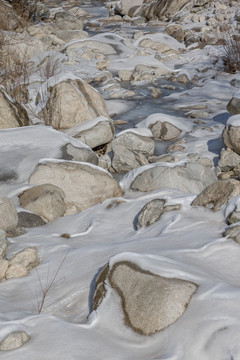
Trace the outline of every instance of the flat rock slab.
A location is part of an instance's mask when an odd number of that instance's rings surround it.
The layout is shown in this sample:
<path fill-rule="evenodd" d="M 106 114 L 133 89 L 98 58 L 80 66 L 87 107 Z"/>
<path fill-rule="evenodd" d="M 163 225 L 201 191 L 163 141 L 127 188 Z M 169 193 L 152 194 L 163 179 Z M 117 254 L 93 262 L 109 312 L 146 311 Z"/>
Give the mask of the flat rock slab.
<path fill-rule="evenodd" d="M 104 284 L 108 279 L 110 286 L 114 289 L 121 299 L 121 305 L 126 325 L 136 332 L 142 335 L 150 335 L 164 329 L 173 323 L 184 313 L 191 298 L 198 286 L 191 282 L 180 279 L 175 279 L 163 277 L 143 269 L 130 261 L 121 261 L 115 263 L 110 270 L 107 264 L 98 276 L 93 299 L 93 310 L 100 304 L 105 295 Z"/>

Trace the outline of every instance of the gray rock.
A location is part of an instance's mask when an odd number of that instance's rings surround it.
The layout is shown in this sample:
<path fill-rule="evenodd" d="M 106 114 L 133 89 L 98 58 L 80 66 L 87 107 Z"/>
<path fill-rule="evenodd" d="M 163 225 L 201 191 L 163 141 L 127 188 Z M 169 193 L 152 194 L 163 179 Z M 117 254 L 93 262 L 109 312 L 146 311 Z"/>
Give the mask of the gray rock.
<path fill-rule="evenodd" d="M 225 205 L 230 198 L 237 195 L 240 195 L 240 181 L 233 179 L 227 180 L 219 180 L 210 185 L 203 190 L 194 200 L 191 205 L 194 206 L 204 206 L 204 207 L 208 206 L 211 210 L 215 211 L 219 210 L 222 205 Z"/>
<path fill-rule="evenodd" d="M 172 140 L 176 138 L 180 135 L 181 131 L 180 129 L 179 129 L 175 126 L 167 122 L 163 122 L 157 121 L 156 123 L 149 125 L 149 129 L 150 129 L 154 137 L 166 141 Z"/>
<path fill-rule="evenodd" d="M 228 171 L 233 169 L 238 165 L 240 164 L 240 156 L 234 152 L 230 150 L 222 150 L 220 154 L 219 160 L 218 163 L 219 168 L 223 171 Z"/>
<path fill-rule="evenodd" d="M 124 146 L 112 143 L 112 147 L 113 153 L 112 166 L 117 173 L 125 173 L 133 169 L 140 167 L 140 166 L 148 164 L 148 162 L 146 158 L 143 154 L 135 152 L 134 152 L 130 150 Z"/>
<path fill-rule="evenodd" d="M 131 185 L 131 189 L 142 191 L 149 191 L 156 190 L 162 188 L 172 188 L 183 191 L 187 193 L 199 193 L 205 188 L 212 183 L 218 179 L 215 174 L 209 167 L 205 167 L 199 164 L 188 163 L 184 166 L 179 166 L 169 167 L 161 164 L 150 168 L 144 171 L 135 178 Z"/>
<path fill-rule="evenodd" d="M 230 238 L 228 239 L 233 239 L 235 241 L 240 244 L 240 225 L 234 225 L 236 226 L 232 226 L 227 229 L 223 234 L 223 236 Z"/>
<path fill-rule="evenodd" d="M 93 310 L 100 304 L 106 292 L 105 284 L 106 279 L 121 299 L 121 305 L 124 316 L 125 323 L 134 331 L 142 335 L 150 335 L 164 329 L 176 321 L 183 315 L 192 296 L 197 289 L 197 285 L 191 282 L 179 279 L 172 279 L 163 277 L 141 268 L 130 261 L 121 261 L 115 263 L 110 270 L 107 264 L 98 276 L 93 299 Z"/>
<path fill-rule="evenodd" d="M 235 115 L 240 113 L 240 95 L 237 95 L 233 96 L 231 100 L 228 102 L 227 106 L 227 110 L 231 115 Z"/>
<path fill-rule="evenodd" d="M 1 199 L 0 197 L 0 229 L 1 229 L 8 232 L 9 231 L 13 231 L 16 229 L 18 221 L 18 217 L 17 213 L 16 208 L 12 200 L 6 197 L 2 197 Z"/>
<path fill-rule="evenodd" d="M 224 145 L 227 147 L 228 147 L 235 152 L 240 155 L 240 140 L 239 142 L 240 136 L 240 123 L 239 126 L 226 125 L 226 126 L 223 131 L 222 136 Z"/>
<path fill-rule="evenodd" d="M 138 215 L 137 224 L 136 226 L 138 230 L 142 227 L 147 227 L 159 220 L 162 214 L 169 211 L 180 210 L 181 208 L 181 204 L 179 204 L 169 205 L 165 206 L 165 200 L 161 199 L 153 199 L 144 205 L 144 206 L 140 211 Z"/>
<path fill-rule="evenodd" d="M 99 167 L 85 163 L 76 163 L 64 161 L 56 162 L 58 161 L 49 161 L 43 164 L 40 164 L 36 167 L 29 180 L 29 184 L 44 184 L 50 181 L 54 185 L 62 189 L 65 194 L 65 202 L 67 205 L 67 211 L 65 215 L 76 213 L 96 204 L 100 203 L 107 198 L 122 196 L 122 191 L 118 184 L 108 172 Z"/>
<path fill-rule="evenodd" d="M 99 161 L 98 157 L 90 148 L 88 149 L 82 148 L 78 148 L 74 146 L 70 143 L 66 143 L 62 148 L 62 154 L 61 158 L 65 160 L 69 160 L 83 162 L 87 162 L 91 163 L 95 165 L 98 165 L 98 161 Z"/>
<path fill-rule="evenodd" d="M 40 217 L 41 216 L 28 212 L 22 211 L 18 213 L 18 226 L 21 227 L 31 228 L 32 227 L 42 226 L 43 225 L 47 223 Z"/>
<path fill-rule="evenodd" d="M 0 351 L 4 351 L 13 350 L 22 346 L 27 342 L 30 340 L 30 336 L 24 331 L 16 331 L 7 335 L 0 343 Z"/>
<path fill-rule="evenodd" d="M 43 184 L 26 190 L 19 195 L 19 202 L 22 207 L 35 213 L 42 217 L 44 220 L 49 221 L 53 220 L 59 217 L 63 216 L 66 211 L 67 207 L 64 201 L 65 195 L 63 191 L 58 187 L 54 185 L 50 184 Z"/>
<path fill-rule="evenodd" d="M 159 199 L 154 199 L 147 203 L 146 203 L 139 213 L 137 223 L 137 229 L 139 229 L 144 226 L 149 226 L 159 220 L 164 211 L 165 200 Z"/>
<path fill-rule="evenodd" d="M 121 145 L 127 148 L 132 151 L 140 152 L 146 156 L 154 155 L 153 154 L 155 145 L 154 140 L 149 137 L 140 135 L 130 131 L 125 132 L 121 133 L 112 141 L 113 146 L 116 145 Z"/>

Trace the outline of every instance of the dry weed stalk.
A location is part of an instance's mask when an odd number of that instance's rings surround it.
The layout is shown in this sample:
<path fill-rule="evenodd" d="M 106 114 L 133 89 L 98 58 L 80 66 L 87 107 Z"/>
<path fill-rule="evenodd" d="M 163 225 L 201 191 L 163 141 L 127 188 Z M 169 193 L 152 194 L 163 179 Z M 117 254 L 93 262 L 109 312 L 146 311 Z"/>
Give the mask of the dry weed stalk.
<path fill-rule="evenodd" d="M 239 36 L 235 36 L 230 34 L 228 34 L 224 45 L 222 45 L 221 52 L 220 56 L 223 62 L 225 71 L 233 74 L 240 70 L 240 40 Z"/>
<path fill-rule="evenodd" d="M 45 286 L 44 286 L 39 274 L 38 270 L 36 267 L 37 276 L 41 291 L 40 299 L 38 299 L 38 314 L 40 314 L 43 310 L 43 308 L 45 304 L 46 298 L 49 292 L 54 286 L 58 280 L 57 279 L 59 273 L 67 257 L 70 250 L 69 248 L 67 252 L 65 255 L 59 265 L 50 282 L 49 281 L 49 270 L 48 268 L 48 272 Z"/>

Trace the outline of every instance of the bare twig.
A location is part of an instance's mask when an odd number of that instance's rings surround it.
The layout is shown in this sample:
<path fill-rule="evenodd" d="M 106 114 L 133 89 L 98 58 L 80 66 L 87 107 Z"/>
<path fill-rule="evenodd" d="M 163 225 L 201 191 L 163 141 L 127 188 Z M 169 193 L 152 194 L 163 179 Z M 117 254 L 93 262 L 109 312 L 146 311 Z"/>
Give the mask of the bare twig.
<path fill-rule="evenodd" d="M 38 313 L 40 314 L 42 311 L 48 294 L 51 289 L 56 283 L 58 281 L 57 278 L 61 268 L 62 268 L 63 264 L 67 257 L 70 250 L 69 248 L 67 252 L 65 255 L 59 265 L 57 269 L 50 282 L 49 283 L 48 277 L 49 279 L 49 267 L 45 286 L 43 284 L 38 271 L 36 267 L 36 269 L 38 280 L 40 286 L 41 292 L 41 298 L 39 302 L 38 300 Z"/>

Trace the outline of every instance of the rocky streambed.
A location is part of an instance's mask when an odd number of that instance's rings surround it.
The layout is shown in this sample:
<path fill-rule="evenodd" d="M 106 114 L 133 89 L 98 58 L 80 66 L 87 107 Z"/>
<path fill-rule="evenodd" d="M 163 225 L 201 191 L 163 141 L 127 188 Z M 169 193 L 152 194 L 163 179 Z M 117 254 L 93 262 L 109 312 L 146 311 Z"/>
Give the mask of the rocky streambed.
<path fill-rule="evenodd" d="M 229 56 L 239 48 L 240 38 L 239 7 L 236 1 L 133 1 L 122 0 L 109 2 L 73 1 L 42 1 L 35 4 L 23 0 L 18 7 L 15 2 L 0 2 L 2 17 L 0 35 L 1 88 L 0 93 L 0 358 L 5 359 L 73 360 L 78 359 L 174 359 L 181 360 L 238 359 L 240 350 L 237 334 L 239 330 L 240 182 L 240 99 L 239 58 Z"/>

